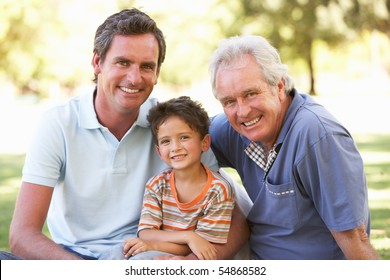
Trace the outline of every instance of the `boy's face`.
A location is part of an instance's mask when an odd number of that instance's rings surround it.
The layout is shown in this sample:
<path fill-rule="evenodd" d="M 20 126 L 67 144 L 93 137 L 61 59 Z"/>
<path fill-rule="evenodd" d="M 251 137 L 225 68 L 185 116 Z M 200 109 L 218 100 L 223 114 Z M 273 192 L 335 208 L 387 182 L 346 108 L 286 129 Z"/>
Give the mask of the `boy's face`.
<path fill-rule="evenodd" d="M 210 145 L 210 136 L 206 135 L 202 140 L 199 133 L 190 128 L 189 125 L 177 116 L 170 117 L 159 127 L 157 135 L 158 140 L 157 151 L 161 159 L 169 166 L 176 170 L 187 170 L 194 166 L 198 167 L 201 159 L 201 154 L 209 149 Z"/>

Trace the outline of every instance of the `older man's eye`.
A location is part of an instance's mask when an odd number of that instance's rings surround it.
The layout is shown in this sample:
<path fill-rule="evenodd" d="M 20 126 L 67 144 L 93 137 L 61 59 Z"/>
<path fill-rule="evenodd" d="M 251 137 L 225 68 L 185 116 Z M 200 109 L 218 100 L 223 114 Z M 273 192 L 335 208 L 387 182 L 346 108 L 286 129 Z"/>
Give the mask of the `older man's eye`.
<path fill-rule="evenodd" d="M 232 105 L 236 102 L 235 101 L 230 99 L 228 100 L 224 100 L 222 104 L 224 106 L 222 107 L 227 107 Z"/>

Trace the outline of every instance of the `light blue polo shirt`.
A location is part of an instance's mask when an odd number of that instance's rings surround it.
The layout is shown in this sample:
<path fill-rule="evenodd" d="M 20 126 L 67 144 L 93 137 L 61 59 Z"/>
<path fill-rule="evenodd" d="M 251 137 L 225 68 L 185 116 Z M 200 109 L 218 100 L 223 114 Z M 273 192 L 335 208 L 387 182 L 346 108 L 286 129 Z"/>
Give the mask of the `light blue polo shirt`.
<path fill-rule="evenodd" d="M 228 166 L 237 170 L 248 193 L 254 203 L 248 215 L 248 219 L 251 224 L 251 236 L 250 245 L 255 258 L 262 259 L 345 259 L 344 255 L 328 229 L 338 232 L 351 229 L 365 223 L 369 231 L 369 214 L 366 182 L 362 159 L 349 133 L 334 117 L 308 95 L 298 94 L 295 90 L 295 95 L 287 113 L 276 144 L 281 146 L 273 165 L 267 175 L 244 151 L 251 141 L 234 131 L 225 115 L 221 114 L 213 118 L 211 128 L 212 149 L 221 166 Z"/>
<path fill-rule="evenodd" d="M 146 117 L 150 108 L 158 101 L 152 97 L 142 105 L 137 120 L 125 135 L 121 141 L 117 140 L 110 131 L 99 123 L 93 105 L 93 94 L 89 93 L 72 99 L 65 104 L 51 109 L 44 114 L 26 157 L 26 161 L 23 171 L 23 181 L 53 187 L 54 191 L 48 217 L 48 226 L 53 239 L 56 243 L 65 245 L 82 254 L 98 257 L 102 251 L 113 245 L 121 243 L 132 234 L 136 233 L 142 205 L 145 184 L 149 178 L 160 172 L 167 167 L 160 159 L 155 149 L 155 144 Z M 211 152 L 205 156 L 204 162 L 214 170 L 218 169 L 215 159 Z"/>

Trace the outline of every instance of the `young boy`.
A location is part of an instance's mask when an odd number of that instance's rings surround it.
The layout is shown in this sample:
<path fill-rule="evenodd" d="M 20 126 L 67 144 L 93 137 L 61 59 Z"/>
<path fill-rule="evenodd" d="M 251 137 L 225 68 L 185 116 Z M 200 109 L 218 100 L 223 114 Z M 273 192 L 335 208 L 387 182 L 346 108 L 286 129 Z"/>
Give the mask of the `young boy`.
<path fill-rule="evenodd" d="M 152 177 L 146 186 L 142 211 L 138 231 L 139 238 L 131 238 L 125 241 L 124 246 L 125 259 L 140 253 L 150 251 L 150 259 L 160 254 L 186 255 L 192 252 L 199 259 L 217 259 L 214 243 L 224 244 L 227 240 L 234 203 L 234 193 L 228 182 L 220 175 L 212 171 L 201 163 L 201 154 L 210 148 L 210 136 L 208 132 L 210 121 L 206 112 L 199 103 L 193 101 L 188 97 L 180 97 L 158 104 L 149 111 L 148 117 L 156 142 L 156 148 L 161 159 L 172 168 Z"/>

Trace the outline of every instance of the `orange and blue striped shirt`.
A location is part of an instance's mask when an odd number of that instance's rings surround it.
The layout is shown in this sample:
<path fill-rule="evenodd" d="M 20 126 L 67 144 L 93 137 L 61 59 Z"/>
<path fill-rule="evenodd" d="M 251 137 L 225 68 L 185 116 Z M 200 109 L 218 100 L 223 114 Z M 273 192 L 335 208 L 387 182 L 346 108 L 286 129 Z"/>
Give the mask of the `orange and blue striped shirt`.
<path fill-rule="evenodd" d="M 206 170 L 208 179 L 200 194 L 191 201 L 185 203 L 181 203 L 178 198 L 174 181 L 174 170 L 166 170 L 151 178 L 146 185 L 142 211 L 139 225 L 138 232 L 144 229 L 153 229 L 171 231 L 194 231 L 209 242 L 222 244 L 226 243 L 230 227 L 232 213 L 234 206 L 234 193 L 231 186 L 220 174 L 213 171 L 204 166 Z"/>

